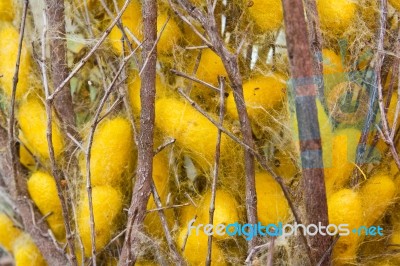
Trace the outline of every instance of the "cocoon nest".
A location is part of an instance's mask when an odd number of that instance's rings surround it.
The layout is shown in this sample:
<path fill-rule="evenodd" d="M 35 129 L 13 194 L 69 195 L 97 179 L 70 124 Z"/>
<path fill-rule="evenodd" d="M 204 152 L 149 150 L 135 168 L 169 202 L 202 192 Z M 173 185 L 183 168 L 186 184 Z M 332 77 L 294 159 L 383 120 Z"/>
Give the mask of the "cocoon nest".
<path fill-rule="evenodd" d="M 53 176 L 45 172 L 39 171 L 35 171 L 29 178 L 27 183 L 28 191 L 33 201 L 43 215 L 51 214 L 46 219 L 57 240 L 62 241 L 65 239 L 65 229 L 64 222 L 61 205 L 58 195 L 55 181 Z"/>
<path fill-rule="evenodd" d="M 21 130 L 20 136 L 21 140 L 33 154 L 37 156 L 42 160 L 49 160 L 49 148 L 47 140 L 47 115 L 43 104 L 38 98 L 30 97 L 21 103 L 17 115 L 17 117 Z M 55 117 L 53 114 L 52 129 L 52 143 L 53 145 L 55 157 L 57 161 L 64 149 L 64 140 L 59 127 L 55 121 Z"/>

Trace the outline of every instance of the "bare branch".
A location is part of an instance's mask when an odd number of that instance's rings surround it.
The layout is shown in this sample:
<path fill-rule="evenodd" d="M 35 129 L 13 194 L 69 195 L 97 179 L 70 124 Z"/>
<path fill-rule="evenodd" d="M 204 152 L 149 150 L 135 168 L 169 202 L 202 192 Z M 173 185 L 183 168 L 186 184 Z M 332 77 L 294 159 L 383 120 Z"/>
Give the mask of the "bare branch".
<path fill-rule="evenodd" d="M 216 196 L 216 191 L 219 169 L 220 157 L 221 149 L 220 151 L 221 142 L 221 138 L 222 130 L 218 129 L 216 146 L 215 159 L 213 173 L 213 177 L 211 191 L 211 197 L 209 211 L 209 224 L 213 225 L 214 217 L 215 206 Z M 225 114 L 225 81 L 223 77 L 218 77 L 220 86 L 220 102 L 219 119 L 219 123 L 222 127 Z M 208 235 L 208 246 L 206 262 L 206 266 L 211 266 L 212 240 L 212 235 Z"/>
<path fill-rule="evenodd" d="M 141 228 L 145 217 L 147 204 L 151 191 L 152 170 L 153 158 L 153 142 L 155 115 L 156 70 L 157 53 L 157 49 L 155 45 L 157 41 L 157 2 L 154 0 L 144 0 L 142 8 L 144 33 L 144 40 L 142 54 L 142 59 L 149 58 L 146 64 L 144 64 L 142 74 L 141 85 L 140 95 L 141 105 L 140 127 L 138 147 L 138 155 L 137 178 L 133 190 L 131 204 L 128 213 L 128 217 L 127 230 L 119 261 L 119 265 L 130 265 L 136 261 L 136 255 L 132 249 L 137 244 L 138 236 L 132 229 L 136 227 Z"/>
<path fill-rule="evenodd" d="M 307 30 L 307 26 L 304 15 L 304 9 L 302 0 L 283 0 L 284 17 L 289 59 L 291 73 L 295 98 L 296 110 L 300 140 L 300 146 L 302 166 L 303 181 L 302 186 L 304 192 L 306 215 L 306 222 L 310 224 L 317 224 L 328 225 L 328 214 L 324 176 L 321 143 L 315 97 L 317 93 L 317 88 L 314 78 L 313 61 L 311 53 Z M 318 234 L 308 239 L 311 247 L 311 260 L 312 264 L 318 262 L 331 243 L 331 236 L 323 236 Z M 330 260 L 330 256 L 328 256 L 322 265 L 328 265 Z"/>
<path fill-rule="evenodd" d="M 53 123 L 52 116 L 52 102 L 48 100 L 50 93 L 48 84 L 46 62 L 46 43 L 47 27 L 47 23 L 46 12 L 43 13 L 44 25 L 42 39 L 42 53 L 41 68 L 46 100 L 45 102 L 45 106 L 47 118 L 47 131 L 46 133 L 50 160 L 52 173 L 55 180 L 59 200 L 61 204 L 63 220 L 65 228 L 66 233 L 66 237 L 69 248 L 69 253 L 70 257 L 69 260 L 72 265 L 77 265 L 74 243 L 74 237 L 72 233 L 71 226 L 71 222 L 68 210 L 67 200 L 64 197 L 63 193 L 63 189 L 61 183 L 64 178 L 63 173 L 58 167 L 55 157 L 53 142 L 52 137 L 52 128 Z"/>

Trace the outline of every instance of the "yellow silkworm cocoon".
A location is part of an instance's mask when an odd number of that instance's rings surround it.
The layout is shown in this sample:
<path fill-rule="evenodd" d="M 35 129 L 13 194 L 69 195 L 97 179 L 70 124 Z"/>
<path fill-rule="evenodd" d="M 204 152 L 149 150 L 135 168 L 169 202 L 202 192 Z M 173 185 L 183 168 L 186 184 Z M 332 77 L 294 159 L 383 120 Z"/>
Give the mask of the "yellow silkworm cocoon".
<path fill-rule="evenodd" d="M 15 266 L 43 266 L 47 265 L 42 255 L 30 236 L 25 234 L 18 238 L 15 242 L 13 246 L 13 253 L 15 261 Z"/>
<path fill-rule="evenodd" d="M 356 154 L 357 149 L 358 141 L 361 135 L 361 131 L 357 129 L 353 128 L 346 128 L 344 129 L 340 129 L 334 132 L 333 143 L 331 152 L 332 156 L 332 160 L 331 165 L 327 164 L 325 167 L 325 183 L 328 194 L 334 191 L 343 187 L 349 180 L 351 176 L 353 170 L 355 166 Z M 328 161 L 324 159 L 324 164 L 325 162 L 329 163 Z M 322 156 L 326 156 L 325 152 Z"/>
<path fill-rule="evenodd" d="M 140 116 L 141 106 L 140 93 L 141 81 L 136 72 L 131 74 L 131 78 L 128 86 L 130 103 L 136 116 Z M 161 75 L 157 75 L 156 78 L 156 96 L 157 98 L 161 97 L 165 97 L 168 93 L 168 89 L 166 84 L 163 81 L 160 76 Z"/>
<path fill-rule="evenodd" d="M 395 183 L 389 175 L 385 173 L 378 173 L 368 179 L 363 185 L 360 190 L 362 196 L 364 213 L 364 225 L 369 226 L 373 225 L 383 215 L 387 209 L 394 201 L 397 189 Z"/>
<path fill-rule="evenodd" d="M 258 218 L 260 222 L 265 225 L 272 223 L 276 224 L 280 222 L 284 223 L 290 216 L 290 211 L 288 203 L 280 186 L 273 178 L 271 175 L 265 172 L 257 172 L 255 178 L 256 185 L 257 203 L 257 208 Z"/>
<path fill-rule="evenodd" d="M 273 31 L 278 29 L 282 26 L 283 22 L 283 15 L 282 2 L 278 0 L 254 0 L 252 5 L 248 8 L 249 13 L 252 18 L 261 31 Z"/>
<path fill-rule="evenodd" d="M 272 163 L 274 170 L 276 174 L 288 180 L 292 179 L 299 171 L 297 164 L 294 162 L 290 155 L 290 154 L 284 152 L 284 151 L 278 150 L 274 155 L 272 159 Z"/>
<path fill-rule="evenodd" d="M 14 2 L 13 0 L 0 0 L 0 20 L 11 22 L 14 18 L 15 17 Z"/>
<path fill-rule="evenodd" d="M 185 103 L 173 98 L 165 98 L 156 100 L 156 114 L 155 123 L 157 127 L 163 131 L 165 135 L 176 139 L 176 143 L 203 169 L 209 169 L 214 161 L 217 137 L 217 127 L 201 114 L 193 107 L 189 104 Z M 221 154 L 224 154 L 225 145 L 227 141 L 226 137 L 223 133 L 221 141 Z"/>
<path fill-rule="evenodd" d="M 169 167 L 167 159 L 164 155 L 164 152 L 162 152 L 153 157 L 153 181 L 160 198 L 162 206 L 165 207 L 167 202 L 166 202 L 169 190 Z M 162 237 L 164 233 L 160 220 L 158 212 L 154 211 L 147 214 L 145 218 L 144 223 L 148 232 L 152 235 Z M 173 224 L 174 218 L 174 214 L 173 209 L 165 209 L 164 212 L 170 229 Z M 158 208 L 151 193 L 147 206 L 147 210 L 151 210 Z"/>
<path fill-rule="evenodd" d="M 352 23 L 356 16 L 357 6 L 356 2 L 351 0 L 338 0 L 334 1 L 328 0 L 317 0 L 317 7 L 321 25 L 321 29 L 324 31 L 330 32 L 336 35 L 340 35 L 350 27 Z"/>
<path fill-rule="evenodd" d="M 203 49 L 199 65 L 195 76 L 199 79 L 216 86 L 218 85 L 218 76 L 227 76 L 226 70 L 220 57 L 214 52 L 210 49 Z M 211 89 L 202 87 L 203 90 L 209 90 Z"/>
<path fill-rule="evenodd" d="M 63 241 L 65 238 L 65 230 L 64 221 L 62 213 L 62 209 L 60 199 L 59 199 L 55 180 L 51 175 L 45 172 L 39 171 L 35 171 L 30 177 L 27 182 L 27 187 L 31 198 L 40 211 L 42 215 L 49 215 L 46 219 L 50 228 L 54 234 L 58 241 Z"/>
<path fill-rule="evenodd" d="M 17 115 L 17 117 L 22 133 L 20 137 L 22 141 L 33 154 L 43 160 L 49 160 L 49 148 L 47 140 L 47 117 L 44 104 L 39 99 L 30 97 L 21 103 Z M 55 121 L 55 117 L 53 113 L 52 130 L 52 142 L 54 150 L 55 160 L 59 159 L 61 154 L 64 149 L 64 140 L 59 127 Z"/>
<path fill-rule="evenodd" d="M 97 186 L 92 188 L 92 198 L 96 241 L 95 245 L 98 252 L 106 246 L 118 227 L 118 219 L 122 212 L 122 205 L 123 201 L 121 193 L 115 189 L 109 186 Z M 78 230 L 85 250 L 85 256 L 90 256 L 91 252 L 91 243 L 90 216 L 88 198 L 86 191 L 84 191 L 83 199 L 81 199 L 77 215 Z"/>
<path fill-rule="evenodd" d="M 322 49 L 323 63 L 323 74 L 326 75 L 339 73 L 343 73 L 344 72 L 344 68 L 342 62 L 341 57 L 334 52 L 334 51 L 327 49 Z"/>
<path fill-rule="evenodd" d="M 168 17 L 167 13 L 162 13 L 158 15 L 157 20 L 157 34 L 160 35 L 161 33 L 157 46 L 157 52 L 164 54 L 172 54 L 175 46 L 183 36 L 181 31 L 175 20 L 171 17 L 169 18 L 168 23 L 167 21 Z M 166 22 L 167 22 L 163 32 L 161 32 Z"/>
<path fill-rule="evenodd" d="M 337 226 L 340 224 L 348 224 L 349 231 L 364 224 L 362 201 L 362 199 L 358 193 L 348 189 L 343 189 L 334 193 L 327 198 L 328 206 L 329 224 L 334 224 Z M 339 238 L 333 250 L 333 262 L 354 262 L 361 237 L 356 234 L 349 233 L 351 234 Z"/>
<path fill-rule="evenodd" d="M 92 186 L 106 185 L 115 186 L 123 185 L 125 181 L 130 183 L 130 179 L 126 175 L 133 172 L 134 149 L 133 134 L 130 122 L 126 118 L 120 117 L 109 119 L 101 122 L 94 135 L 91 152 L 90 162 L 91 178 L 91 182 Z M 86 160 L 80 160 L 83 176 L 86 177 Z"/>
<path fill-rule="evenodd" d="M 135 43 L 142 41 L 142 34 L 141 30 L 142 18 L 141 6 L 140 1 L 136 0 L 132 0 L 129 4 L 127 8 L 121 17 L 122 22 L 124 26 L 124 30 L 126 34 L 126 36 L 133 45 L 133 47 L 136 47 Z M 108 37 L 109 41 L 117 54 L 122 54 L 123 49 L 122 45 L 122 41 L 123 35 L 120 29 L 116 25 L 111 31 Z M 124 1 L 119 1 L 120 9 L 123 5 Z M 125 44 L 125 50 L 129 51 L 127 46 Z M 134 37 L 136 40 L 135 42 Z"/>
<path fill-rule="evenodd" d="M 16 227 L 11 219 L 4 213 L 0 213 L 0 245 L 8 251 L 10 252 L 12 251 L 12 247 L 15 241 L 21 234 L 22 233 L 20 229 Z"/>
<path fill-rule="evenodd" d="M 200 229 L 198 236 L 195 229 L 192 229 L 187 239 L 184 251 L 182 252 L 184 257 L 190 265 L 201 265 L 205 263 L 207 255 L 208 245 L 208 236 Z M 225 262 L 225 260 L 223 252 L 216 243 L 217 242 L 213 241 L 212 246 L 212 253 L 211 255 L 212 265 L 219 266 L 228 265 Z M 182 248 L 187 235 L 188 234 L 187 227 L 183 227 L 179 234 L 178 239 L 178 245 L 180 251 Z"/>
<path fill-rule="evenodd" d="M 13 78 L 15 71 L 15 67 L 18 53 L 19 33 L 11 24 L 0 24 L 0 48 L 1 46 L 0 55 L 0 74 L 3 75 L 0 79 L 0 86 L 3 90 L 7 97 L 11 97 L 12 90 L 13 84 Z M 27 49 L 25 43 L 22 46 L 19 70 L 19 79 L 16 90 L 16 99 L 18 100 L 22 98 L 26 93 L 29 89 L 29 75 L 31 71 L 30 67 L 31 61 L 31 57 Z M 4 17 L 1 12 L 5 10 L 0 9 L 0 17 Z"/>
<path fill-rule="evenodd" d="M 213 219 L 214 230 L 217 225 L 220 224 L 228 225 L 239 221 L 240 215 L 238 208 L 239 205 L 233 195 L 228 192 L 220 189 L 216 191 L 215 207 Z M 205 195 L 201 204 L 199 207 L 199 216 L 195 223 L 204 224 L 209 224 L 209 210 L 211 198 L 211 191 Z M 220 235 L 214 234 L 215 239 L 226 239 L 230 237 L 228 234 Z"/>
<path fill-rule="evenodd" d="M 28 169 L 32 171 L 35 169 L 36 163 L 35 159 L 34 158 L 30 152 L 29 152 L 25 146 L 21 144 L 20 146 L 19 153 L 20 163 Z"/>
<path fill-rule="evenodd" d="M 247 107 L 247 111 L 250 119 L 262 125 L 266 123 L 271 115 L 267 111 L 280 107 L 285 99 L 286 93 L 286 87 L 285 80 L 280 74 L 273 74 L 269 76 L 262 76 L 256 77 L 244 83 L 243 86 L 244 101 Z M 226 103 L 226 112 L 236 119 L 238 119 L 238 114 L 233 93 L 232 91 L 227 98 Z"/>

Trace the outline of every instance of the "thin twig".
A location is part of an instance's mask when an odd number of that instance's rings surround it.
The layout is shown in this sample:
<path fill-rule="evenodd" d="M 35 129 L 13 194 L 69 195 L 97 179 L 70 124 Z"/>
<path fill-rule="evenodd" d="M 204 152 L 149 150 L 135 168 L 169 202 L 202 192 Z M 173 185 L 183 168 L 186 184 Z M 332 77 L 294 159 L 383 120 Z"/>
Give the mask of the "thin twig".
<path fill-rule="evenodd" d="M 18 177 L 17 174 L 17 159 L 16 155 L 17 153 L 16 149 L 15 132 L 15 111 L 16 91 L 19 78 L 19 74 L 20 62 L 22 48 L 25 29 L 26 19 L 27 14 L 28 2 L 27 0 L 24 1 L 23 15 L 21 21 L 21 26 L 19 34 L 19 38 L 18 51 L 17 55 L 12 87 L 11 98 L 9 113 L 10 114 L 8 122 L 8 147 L 10 152 L 10 156 L 12 165 L 11 167 L 12 173 L 12 178 L 10 183 L 12 196 L 15 200 L 18 194 L 17 187 L 18 187 L 17 183 L 21 181 L 17 180 Z"/>
<path fill-rule="evenodd" d="M 55 157 L 52 135 L 53 135 L 53 131 L 52 127 L 53 123 L 52 116 L 52 101 L 49 101 L 48 98 L 50 94 L 48 83 L 46 61 L 46 46 L 48 26 L 46 12 L 43 12 L 43 30 L 41 43 L 42 47 L 42 53 L 41 68 L 43 81 L 43 85 L 45 93 L 46 100 L 45 101 L 45 105 L 47 120 L 47 127 L 46 132 L 48 147 L 49 155 L 51 166 L 52 173 L 56 184 L 57 192 L 61 205 L 63 220 L 66 233 L 66 237 L 69 248 L 69 258 L 71 265 L 77 265 L 74 243 L 74 236 L 71 229 L 70 219 L 67 202 L 63 194 L 63 189 L 61 184 L 63 177 L 63 173 L 58 167 Z"/>
<path fill-rule="evenodd" d="M 156 208 L 149 210 L 145 211 L 148 213 L 155 212 L 160 210 L 164 210 L 178 208 L 191 205 L 190 203 L 183 203 L 185 204 L 180 204 L 168 206 L 157 208 Z"/>
<path fill-rule="evenodd" d="M 257 252 L 261 249 L 267 248 L 272 244 L 269 242 L 258 246 L 256 246 L 250 250 L 250 251 L 245 261 L 245 264 L 250 266 L 252 265 L 251 261 L 252 263 L 252 258 L 256 252 Z"/>
<path fill-rule="evenodd" d="M 170 231 L 164 211 L 160 198 L 154 183 L 154 180 L 151 180 L 151 189 L 154 201 L 157 207 L 160 220 L 168 246 L 173 258 L 174 262 L 178 264 L 179 265 L 186 265 L 185 261 L 184 260 L 178 251 L 171 235 L 171 231 Z"/>
<path fill-rule="evenodd" d="M 102 110 L 107 100 L 114 88 L 119 76 L 125 67 L 129 60 L 135 53 L 138 48 L 137 48 L 131 52 L 131 54 L 126 57 L 121 64 L 119 69 L 116 74 L 106 91 L 103 97 L 100 102 L 99 106 L 95 114 L 89 135 L 88 144 L 86 151 L 86 175 L 87 173 L 86 182 L 86 186 L 88 197 L 89 208 L 90 218 L 90 227 L 92 246 L 92 257 L 93 265 L 96 265 L 96 257 L 95 234 L 95 227 L 93 209 L 92 195 L 91 178 L 90 160 L 91 158 L 91 150 L 96 129 L 100 121 L 99 118 Z"/>
<path fill-rule="evenodd" d="M 211 197 L 209 211 L 209 224 L 214 224 L 214 216 L 216 196 L 216 190 L 219 170 L 220 158 L 221 148 L 220 150 L 221 142 L 221 137 L 222 131 L 218 128 L 216 147 L 214 166 L 213 173 L 213 177 L 211 189 Z M 219 123 L 222 127 L 225 113 L 225 81 L 223 77 L 218 77 L 219 82 L 220 86 L 220 104 L 219 119 Z M 211 266 L 212 240 L 212 233 L 208 237 L 208 246 L 206 262 L 206 266 Z"/>
<path fill-rule="evenodd" d="M 183 77 L 200 84 L 205 86 L 219 93 L 220 89 L 216 87 L 211 84 L 184 73 L 180 71 L 173 69 L 170 70 L 170 71 L 178 76 L 179 76 Z"/>
<path fill-rule="evenodd" d="M 176 141 L 177 140 L 173 138 L 165 142 L 161 145 L 158 147 L 157 148 L 154 152 L 154 156 L 155 155 L 159 153 L 164 150 L 164 149 L 170 145 L 174 144 Z"/>

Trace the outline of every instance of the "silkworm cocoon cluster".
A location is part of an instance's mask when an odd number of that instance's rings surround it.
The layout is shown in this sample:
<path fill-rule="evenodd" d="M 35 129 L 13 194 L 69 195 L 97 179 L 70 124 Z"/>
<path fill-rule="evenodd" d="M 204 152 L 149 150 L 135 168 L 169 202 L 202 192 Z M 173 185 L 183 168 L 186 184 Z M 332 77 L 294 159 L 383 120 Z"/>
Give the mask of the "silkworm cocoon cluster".
<path fill-rule="evenodd" d="M 10 24 L 0 24 L 0 48 L 1 46 L 0 55 L 0 71 L 1 75 L 3 75 L 0 79 L 0 86 L 3 90 L 7 97 L 11 97 L 16 62 L 18 51 L 19 36 L 19 32 Z M 19 72 L 19 79 L 16 90 L 16 99 L 21 99 L 23 95 L 25 95 L 29 88 L 28 78 L 31 71 L 31 57 L 25 45 L 23 43 L 21 52 Z M 2 13 L 3 9 L 0 9 L 0 17 L 3 17 Z"/>
<path fill-rule="evenodd" d="M 133 134 L 131 124 L 126 118 L 120 117 L 116 117 L 102 121 L 95 132 L 92 145 L 90 161 L 91 179 L 92 186 L 105 185 L 109 185 L 114 187 L 122 185 L 125 181 L 130 182 L 126 175 L 133 172 L 134 149 Z M 86 160 L 80 160 L 83 176 L 86 177 Z"/>
<path fill-rule="evenodd" d="M 257 198 L 257 208 L 258 218 L 260 222 L 265 225 L 272 223 L 276 224 L 280 222 L 284 223 L 290 216 L 290 211 L 288 203 L 281 188 L 271 175 L 265 172 L 258 172 L 255 177 Z"/>
<path fill-rule="evenodd" d="M 174 45 L 177 44 L 182 37 L 182 33 L 177 23 L 173 18 L 169 18 L 169 19 L 162 33 L 161 31 L 167 21 L 168 16 L 164 10 L 160 10 L 157 19 L 157 35 L 161 35 L 158 41 L 157 47 L 157 51 L 162 54 L 171 54 L 173 51 Z M 142 10 L 140 2 L 141 1 L 135 0 L 131 2 L 122 16 L 122 21 L 126 29 L 125 30 L 127 37 L 132 42 L 135 37 L 137 42 L 143 42 L 142 23 Z M 112 30 L 109 36 L 109 39 L 114 49 L 118 54 L 122 54 L 122 39 L 123 35 L 119 28 L 116 25 Z"/>
<path fill-rule="evenodd" d="M 32 97 L 30 97 L 21 103 L 17 114 L 17 118 L 21 129 L 21 134 L 20 136 L 21 140 L 33 154 L 43 160 L 49 160 L 49 146 L 47 140 L 47 116 L 44 104 L 39 99 Z M 54 150 L 54 153 L 56 160 L 60 158 L 60 156 L 64 149 L 64 140 L 59 127 L 56 122 L 56 119 L 53 113 L 52 130 L 52 142 Z"/>
<path fill-rule="evenodd" d="M 48 223 L 50 228 L 58 240 L 61 241 L 65 239 L 65 230 L 64 221 L 62 213 L 61 203 L 58 196 L 56 184 L 54 178 L 49 174 L 45 172 L 40 171 L 36 171 L 29 178 L 27 183 L 28 191 L 33 201 L 43 215 L 49 215 L 46 219 Z"/>
<path fill-rule="evenodd" d="M 184 257 L 190 265 L 200 265 L 205 263 L 207 255 L 208 245 L 208 237 L 201 229 L 197 235 L 194 229 L 187 238 L 184 251 L 182 252 Z M 221 266 L 226 265 L 223 252 L 213 240 L 212 249 L 211 260 L 213 265 Z M 188 231 L 186 227 L 183 227 L 178 236 L 178 245 L 180 251 L 184 244 Z"/>
<path fill-rule="evenodd" d="M 271 120 L 271 114 L 267 114 L 268 112 L 281 106 L 286 96 L 286 87 L 285 80 L 280 74 L 274 74 L 267 76 L 258 76 L 244 83 L 243 86 L 244 101 L 247 107 L 248 114 L 252 122 L 262 125 L 266 125 L 269 120 Z M 238 114 L 234 97 L 234 92 L 231 92 L 226 101 L 226 112 L 236 119 L 238 119 Z"/>
<path fill-rule="evenodd" d="M 11 219 L 4 213 L 0 213 L 0 245 L 8 251 L 10 252 L 12 251 L 12 247 L 15 241 L 22 233 L 20 229 L 16 227 Z"/>
<path fill-rule="evenodd" d="M 329 224 L 334 224 L 338 226 L 340 224 L 348 224 L 349 231 L 364 224 L 363 223 L 364 219 L 363 214 L 362 197 L 360 197 L 359 193 L 353 191 L 349 189 L 343 189 L 334 193 L 328 197 L 328 208 Z M 344 262 L 354 262 L 360 241 L 360 235 L 349 233 L 351 234 L 339 238 L 333 250 L 333 261 Z"/>
<path fill-rule="evenodd" d="M 118 227 L 118 219 L 122 212 L 122 205 L 123 201 L 121 193 L 115 189 L 109 186 L 97 186 L 92 188 L 92 198 L 96 240 L 95 241 L 96 250 L 99 251 L 105 247 L 108 243 Z M 91 247 L 90 216 L 88 198 L 86 191 L 84 191 L 80 203 L 77 215 L 77 220 L 79 235 L 80 235 L 85 252 L 85 256 L 90 256 L 91 252 Z"/>
<path fill-rule="evenodd" d="M 173 98 L 163 98 L 156 101 L 156 114 L 155 123 L 158 128 L 162 130 L 165 135 L 175 138 L 178 145 L 183 148 L 185 153 L 191 157 L 202 169 L 209 169 L 214 161 L 217 136 L 217 128 L 206 118 L 190 105 Z M 227 142 L 226 136 L 223 133 L 221 141 L 221 154 L 224 154 L 225 146 Z"/>
<path fill-rule="evenodd" d="M 282 2 L 278 0 L 256 0 L 252 1 L 252 5 L 248 7 L 248 10 L 250 15 L 260 30 L 265 31 L 273 31 L 277 29 L 282 26 L 283 22 L 283 15 Z"/>
<path fill-rule="evenodd" d="M 377 173 L 368 179 L 363 185 L 360 190 L 362 196 L 364 213 L 364 222 L 365 226 L 370 226 L 374 224 L 384 214 L 387 209 L 394 201 L 397 189 L 395 183 L 389 175 L 385 173 Z"/>
<path fill-rule="evenodd" d="M 15 261 L 15 266 L 28 266 L 26 265 L 35 266 L 45 266 L 47 265 L 42 255 L 30 236 L 26 234 L 23 234 L 16 240 L 13 246 L 13 253 Z"/>

